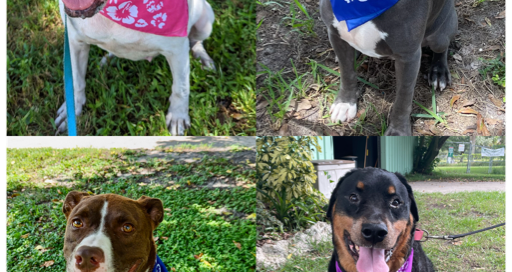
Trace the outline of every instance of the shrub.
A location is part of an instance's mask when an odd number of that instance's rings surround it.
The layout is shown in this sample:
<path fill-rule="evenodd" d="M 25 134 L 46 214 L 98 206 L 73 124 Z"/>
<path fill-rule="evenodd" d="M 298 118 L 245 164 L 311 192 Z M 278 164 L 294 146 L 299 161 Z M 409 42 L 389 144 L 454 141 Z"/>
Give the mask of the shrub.
<path fill-rule="evenodd" d="M 288 201 L 294 198 L 299 198 L 313 194 L 313 186 L 317 179 L 316 172 L 311 162 L 313 149 L 321 150 L 316 137 L 261 137 L 257 139 L 257 152 L 256 169 L 259 177 L 258 186 L 258 199 L 264 199 L 266 194 L 275 199 L 278 195 L 283 196 Z M 284 190 L 284 194 L 280 193 Z"/>
<path fill-rule="evenodd" d="M 256 168 L 259 178 L 257 184 L 257 198 L 263 202 L 269 208 L 270 214 L 262 214 L 262 219 L 269 219 L 260 226 L 268 231 L 272 224 L 274 229 L 278 228 L 282 233 L 284 225 L 288 230 L 301 229 L 324 219 L 326 214 L 322 209 L 327 202 L 324 196 L 317 190 L 313 186 L 317 179 L 316 171 L 311 161 L 314 148 L 321 151 L 316 137 L 259 137 L 257 141 L 257 151 Z M 278 219 L 282 224 L 275 223 L 274 217 Z"/>

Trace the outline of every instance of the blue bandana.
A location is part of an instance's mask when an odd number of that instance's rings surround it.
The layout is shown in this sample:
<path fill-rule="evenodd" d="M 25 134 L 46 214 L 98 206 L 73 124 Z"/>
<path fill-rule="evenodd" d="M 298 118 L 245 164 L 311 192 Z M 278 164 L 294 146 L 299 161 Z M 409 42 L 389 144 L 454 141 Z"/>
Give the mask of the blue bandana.
<path fill-rule="evenodd" d="M 156 262 L 154 267 L 152 271 L 153 272 L 168 272 L 168 271 L 165 267 L 165 266 L 160 258 L 157 256 Z"/>
<path fill-rule="evenodd" d="M 346 21 L 347 25 L 349 31 L 377 17 L 397 3 L 400 0 L 330 0 L 331 2 L 333 12 L 335 16 L 338 21 Z"/>

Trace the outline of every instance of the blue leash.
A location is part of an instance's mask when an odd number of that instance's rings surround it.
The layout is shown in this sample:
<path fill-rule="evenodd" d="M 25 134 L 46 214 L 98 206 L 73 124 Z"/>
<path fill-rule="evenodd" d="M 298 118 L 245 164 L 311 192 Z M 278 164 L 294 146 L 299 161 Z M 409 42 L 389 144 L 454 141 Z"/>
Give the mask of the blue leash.
<path fill-rule="evenodd" d="M 73 80 L 71 62 L 69 43 L 68 39 L 67 24 L 67 15 L 65 15 L 65 30 L 64 53 L 64 75 L 65 97 L 66 102 L 67 118 L 68 136 L 77 136 L 76 120 L 75 111 L 74 91 L 73 86 Z"/>

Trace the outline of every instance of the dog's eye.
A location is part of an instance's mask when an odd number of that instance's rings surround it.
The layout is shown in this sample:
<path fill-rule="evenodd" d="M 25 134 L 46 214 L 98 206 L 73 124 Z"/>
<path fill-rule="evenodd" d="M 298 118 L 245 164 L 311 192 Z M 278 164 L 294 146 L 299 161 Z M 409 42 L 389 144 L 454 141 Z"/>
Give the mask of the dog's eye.
<path fill-rule="evenodd" d="M 134 230 L 133 225 L 129 224 L 124 224 L 122 228 L 122 231 L 128 233 L 132 232 Z"/>
<path fill-rule="evenodd" d="M 74 219 L 72 222 L 73 227 L 78 228 L 79 228 L 83 227 L 83 223 L 82 221 L 78 219 Z"/>
<path fill-rule="evenodd" d="M 401 203 L 399 199 L 395 199 L 391 202 L 390 206 L 393 208 L 398 208 L 398 207 Z"/>
<path fill-rule="evenodd" d="M 358 195 L 352 194 L 349 196 L 349 200 L 352 202 L 357 202 L 359 200 L 357 196 Z"/>

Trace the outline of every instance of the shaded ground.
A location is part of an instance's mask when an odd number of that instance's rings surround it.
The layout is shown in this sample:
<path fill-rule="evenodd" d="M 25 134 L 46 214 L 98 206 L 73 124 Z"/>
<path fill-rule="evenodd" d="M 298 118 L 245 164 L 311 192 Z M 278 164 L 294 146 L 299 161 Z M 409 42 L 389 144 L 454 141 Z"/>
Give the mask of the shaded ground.
<path fill-rule="evenodd" d="M 379 88 L 378 90 L 359 82 L 359 87 L 362 91 L 358 104 L 358 118 L 347 124 L 335 125 L 329 122 L 329 107 L 339 86 L 339 78 L 317 64 L 323 65 L 333 70 L 338 71 L 335 55 L 328 41 L 326 27 L 320 19 L 317 1 L 299 0 L 309 13 L 309 18 L 299 11 L 295 3 L 279 0 L 262 2 L 257 8 L 257 21 L 262 24 L 258 29 L 257 52 L 258 68 L 257 85 L 258 90 L 257 103 L 257 135 L 380 135 L 386 130 L 388 114 L 395 98 L 395 84 L 394 61 L 386 59 L 367 58 L 358 68 L 358 75 Z M 442 92 L 436 91 L 437 112 L 445 112 L 446 125 L 435 124 L 434 119 L 412 118 L 413 135 L 465 135 L 477 133 L 477 114 L 462 114 L 457 112 L 464 108 L 470 108 L 481 114 L 491 135 L 503 135 L 505 124 L 504 88 L 494 83 L 490 77 L 505 60 L 505 21 L 504 17 L 505 1 L 484 1 L 478 4 L 472 0 L 455 1 L 459 24 L 459 32 L 449 49 L 449 64 L 452 75 L 452 86 Z M 429 50 L 424 50 L 420 72 L 415 90 L 414 100 L 426 107 L 432 109 L 432 94 L 425 77 L 428 71 L 430 61 Z M 484 79 L 481 73 L 492 58 L 497 60 Z M 417 105 L 413 104 L 413 113 L 427 113 Z M 449 101 L 456 95 L 460 96 L 452 108 Z M 288 114 L 285 104 L 289 99 L 293 99 Z M 293 90 L 293 96 L 289 97 L 289 90 Z M 295 14 L 289 10 L 295 10 Z"/>
<path fill-rule="evenodd" d="M 255 137 L 242 136 L 220 137 L 204 137 L 200 136 L 196 137 L 189 136 L 167 137 L 150 136 L 118 137 L 63 137 L 59 138 L 51 137 L 44 137 L 19 136 L 15 137 L 8 137 L 8 148 L 39 148 L 43 147 L 62 148 L 74 148 L 78 147 L 87 148 L 116 148 L 139 149 L 173 149 L 188 150 L 192 149 L 197 151 L 202 150 L 215 151 L 228 150 L 237 146 L 255 148 Z"/>

